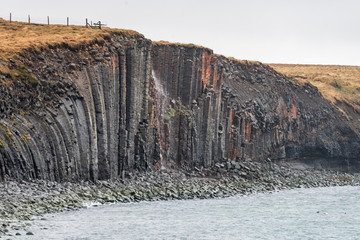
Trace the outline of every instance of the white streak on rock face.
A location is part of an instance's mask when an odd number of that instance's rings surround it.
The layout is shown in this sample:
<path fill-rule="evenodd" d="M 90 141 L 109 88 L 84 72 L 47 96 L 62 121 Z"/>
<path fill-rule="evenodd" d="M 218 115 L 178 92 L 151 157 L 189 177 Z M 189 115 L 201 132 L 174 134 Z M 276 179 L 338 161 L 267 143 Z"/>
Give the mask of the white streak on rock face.
<path fill-rule="evenodd" d="M 162 96 L 164 96 L 165 95 L 163 86 L 162 85 L 160 81 L 156 76 L 153 70 L 152 71 L 152 76 L 154 80 L 155 86 L 156 91 Z"/>
<path fill-rule="evenodd" d="M 154 79 L 154 83 L 156 92 L 156 98 L 155 100 L 158 107 L 158 109 L 156 112 L 156 118 L 158 122 L 158 126 L 163 126 L 164 116 L 163 117 L 167 104 L 168 106 L 169 98 L 165 92 L 165 91 L 160 79 L 156 76 L 155 72 L 152 69 L 152 78 Z M 162 170 L 166 169 L 166 160 L 163 156 L 164 146 L 162 145 L 162 141 L 159 142 L 160 146 L 160 160 L 159 165 L 160 163 L 160 169 Z M 159 129 L 158 127 L 158 133 L 160 137 L 160 138 L 164 139 L 165 135 L 164 129 L 160 127 Z"/>

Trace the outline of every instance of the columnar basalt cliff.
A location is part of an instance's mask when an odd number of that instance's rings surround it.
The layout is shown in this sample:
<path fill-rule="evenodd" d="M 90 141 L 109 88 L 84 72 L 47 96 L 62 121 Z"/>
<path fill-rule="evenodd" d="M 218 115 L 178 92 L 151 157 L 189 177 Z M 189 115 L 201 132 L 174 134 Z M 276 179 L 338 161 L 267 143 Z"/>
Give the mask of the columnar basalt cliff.
<path fill-rule="evenodd" d="M 315 87 L 308 85 L 301 87 L 295 84 L 289 79 L 267 66 L 257 62 L 231 60 L 222 56 L 214 55 L 210 50 L 196 47 L 171 44 L 155 44 L 152 51 L 153 70 L 155 76 L 159 79 L 168 95 L 175 101 L 179 102 L 186 111 L 176 109 L 176 115 L 167 122 L 166 129 L 167 133 L 173 141 L 168 142 L 166 150 L 170 149 L 170 157 L 178 163 L 186 163 L 190 166 L 210 166 L 222 159 L 243 159 L 250 158 L 261 161 L 268 158 L 273 159 L 301 160 L 318 167 L 330 168 L 357 169 L 359 157 L 359 136 L 352 124 L 337 109 L 324 99 Z M 171 104 L 165 108 L 171 109 Z"/>
<path fill-rule="evenodd" d="M 149 117 L 148 108 L 148 96 L 151 67 L 151 41 L 139 37 L 127 38 L 116 36 L 111 40 L 79 49 L 55 48 L 42 54 L 34 54 L 25 64 L 30 65 L 32 71 L 40 81 L 35 84 L 24 86 L 22 90 L 31 103 L 24 106 L 21 100 L 22 96 L 12 96 L 4 102 L 3 113 L 1 124 L 1 162 L 2 176 L 6 175 L 12 178 L 37 178 L 55 180 L 86 179 L 107 179 L 119 176 L 125 171 L 141 167 L 142 163 L 135 156 L 139 149 L 145 146 L 139 142 L 139 131 L 144 128 Z M 150 153 L 156 145 L 151 138 L 147 138 L 147 144 L 152 145 L 147 149 Z M 145 164 L 151 156 L 150 154 L 142 159 Z M 3 92 L 11 91 L 11 88 L 4 88 Z"/>
<path fill-rule="evenodd" d="M 166 136 L 161 139 L 162 155 L 166 160 L 164 164 L 188 167 L 209 167 L 213 165 L 216 159 L 218 162 L 222 157 L 219 146 L 219 122 L 221 102 L 222 75 L 211 50 L 192 46 L 188 47 L 173 45 L 155 44 L 152 50 L 153 72 L 153 76 L 160 84 L 163 89 L 163 93 L 167 101 L 161 103 L 164 116 L 162 124 L 160 124 L 160 136 Z"/>
<path fill-rule="evenodd" d="M 218 60 L 224 68 L 223 103 L 227 103 L 226 107 L 230 109 L 233 118 L 228 120 L 229 124 L 226 132 L 230 136 L 224 138 L 234 142 L 228 146 L 235 146 L 235 149 L 230 149 L 226 151 L 236 153 L 243 157 L 248 155 L 256 159 L 267 157 L 278 159 L 300 159 L 309 160 L 327 167 L 348 167 L 349 161 L 356 169 L 359 153 L 359 136 L 352 124 L 337 109 L 325 100 L 315 87 L 308 85 L 301 87 L 293 83 L 266 65 L 244 62 L 234 63 L 223 57 Z"/>
<path fill-rule="evenodd" d="M 118 33 L 107 39 L 75 49 L 64 46 L 54 46 L 42 52 L 28 52 L 28 56 L 9 65 L 22 73 L 14 82 L 8 75 L 2 76 L 0 110 L 0 178 L 28 179 L 35 178 L 61 181 L 82 179 L 91 180 L 125 177 L 129 172 L 145 169 L 211 167 L 218 162 L 234 158 L 238 161 L 249 158 L 259 161 L 266 159 L 302 159 L 314 165 L 319 164 L 323 167 L 357 168 L 360 154 L 359 134 L 348 120 L 311 85 L 300 87 L 268 66 L 260 63 L 233 60 L 214 54 L 210 49 L 189 45 L 154 43 L 140 36 L 128 36 Z"/>

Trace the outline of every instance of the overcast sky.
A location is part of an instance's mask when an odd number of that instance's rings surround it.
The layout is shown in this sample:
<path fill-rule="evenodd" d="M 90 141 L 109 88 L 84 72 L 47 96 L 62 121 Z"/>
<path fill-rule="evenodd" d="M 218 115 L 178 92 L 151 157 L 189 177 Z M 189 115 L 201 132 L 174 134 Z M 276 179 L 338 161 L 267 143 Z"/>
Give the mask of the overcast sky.
<path fill-rule="evenodd" d="M 84 24 L 86 18 L 95 21 L 101 20 L 110 27 L 132 29 L 141 33 L 153 40 L 165 40 L 173 42 L 192 43 L 208 47 L 212 49 L 217 53 L 241 59 L 256 60 L 268 63 L 295 63 L 353 65 L 360 65 L 360 0 L 217 0 L 183 0 L 179 1 L 165 0 L 92 0 L 83 1 L 69 0 L 1 0 L 0 17 L 8 19 L 11 11 L 15 20 L 26 21 L 29 13 L 34 22 L 44 22 L 49 14 L 52 23 L 66 23 L 66 17 L 70 17 L 70 23 L 79 25 Z"/>

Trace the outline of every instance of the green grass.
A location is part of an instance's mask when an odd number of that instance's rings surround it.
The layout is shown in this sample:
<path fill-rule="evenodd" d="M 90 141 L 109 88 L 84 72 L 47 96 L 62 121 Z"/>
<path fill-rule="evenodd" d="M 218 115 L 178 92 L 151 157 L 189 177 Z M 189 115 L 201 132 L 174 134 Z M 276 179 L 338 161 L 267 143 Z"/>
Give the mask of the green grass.
<path fill-rule="evenodd" d="M 176 110 L 173 108 L 169 108 L 165 111 L 164 115 L 164 119 L 168 121 L 175 116 Z"/>

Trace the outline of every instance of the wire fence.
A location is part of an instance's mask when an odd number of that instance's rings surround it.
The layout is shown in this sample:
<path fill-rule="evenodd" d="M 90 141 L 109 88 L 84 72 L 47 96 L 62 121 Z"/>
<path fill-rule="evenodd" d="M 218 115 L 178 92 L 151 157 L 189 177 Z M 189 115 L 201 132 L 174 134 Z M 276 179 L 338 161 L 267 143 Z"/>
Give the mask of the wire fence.
<path fill-rule="evenodd" d="M 58 25 L 65 25 L 69 26 L 71 25 L 84 26 L 93 28 L 97 28 L 101 29 L 102 26 L 106 26 L 107 25 L 100 22 L 102 21 L 95 21 L 97 22 L 90 20 L 90 21 L 86 18 L 83 20 L 78 19 L 80 18 L 74 19 L 70 19 L 70 17 L 63 18 L 55 17 L 54 18 L 49 16 L 43 17 L 42 18 L 38 17 L 33 17 L 29 14 L 26 18 L 22 17 L 16 17 L 16 19 L 12 13 L 10 13 L 8 19 L 10 23 L 17 21 L 18 22 L 25 22 L 29 24 L 37 24 Z"/>

